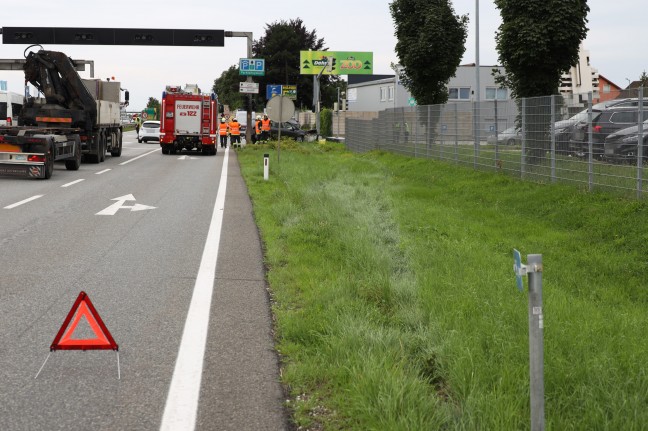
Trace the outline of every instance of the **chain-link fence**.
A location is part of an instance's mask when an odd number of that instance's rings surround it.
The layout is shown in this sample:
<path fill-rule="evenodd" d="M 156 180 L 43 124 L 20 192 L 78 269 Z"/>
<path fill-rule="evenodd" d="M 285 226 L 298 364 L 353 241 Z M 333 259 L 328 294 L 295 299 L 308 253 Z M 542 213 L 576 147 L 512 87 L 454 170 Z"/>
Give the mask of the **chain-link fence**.
<path fill-rule="evenodd" d="M 644 163 L 648 158 L 648 121 L 648 99 L 644 99 L 642 88 L 622 91 L 617 98 L 603 102 L 593 101 L 591 93 L 570 98 L 558 95 L 509 101 L 497 101 L 469 102 L 391 109 L 379 112 L 378 117 L 372 120 L 346 119 L 346 147 L 352 151 L 359 152 L 382 150 L 415 157 L 433 158 L 459 164 L 471 165 L 476 169 L 497 171 L 539 182 L 567 182 L 592 190 L 614 190 L 641 198 L 648 190 L 644 178 Z"/>

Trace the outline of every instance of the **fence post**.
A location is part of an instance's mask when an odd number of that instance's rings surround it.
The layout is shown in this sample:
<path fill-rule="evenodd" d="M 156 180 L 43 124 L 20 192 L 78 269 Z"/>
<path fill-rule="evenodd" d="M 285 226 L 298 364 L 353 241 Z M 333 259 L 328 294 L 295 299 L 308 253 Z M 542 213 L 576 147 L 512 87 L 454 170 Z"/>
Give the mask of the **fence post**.
<path fill-rule="evenodd" d="M 593 189 L 593 185 L 594 181 L 593 176 L 594 175 L 593 168 L 593 128 L 592 124 L 593 120 L 592 107 L 592 92 L 589 92 L 588 95 L 588 186 L 590 193 Z"/>
<path fill-rule="evenodd" d="M 550 101 L 551 105 L 550 131 L 551 137 L 551 148 L 550 152 L 551 156 L 551 178 L 552 182 L 557 182 L 556 173 L 556 144 L 555 135 L 556 109 L 555 111 L 556 98 L 553 94 Z"/>
<path fill-rule="evenodd" d="M 520 174 L 521 178 L 524 178 L 525 170 L 525 164 L 526 142 L 526 98 L 522 98 L 522 138 L 521 155 L 521 159 Z"/>
<path fill-rule="evenodd" d="M 643 94 L 643 87 L 639 87 L 639 105 L 638 128 L 638 139 L 637 162 L 637 198 L 640 199 L 642 195 L 642 184 L 643 162 L 643 125 L 644 117 Z"/>
<path fill-rule="evenodd" d="M 495 128 L 494 132 L 495 132 L 495 167 L 497 170 L 499 158 L 498 150 L 499 148 L 499 135 L 498 128 L 499 130 L 498 121 L 498 111 L 497 98 L 495 98 L 494 103 Z"/>
<path fill-rule="evenodd" d="M 544 395 L 543 334 L 542 269 L 542 255 L 538 254 L 531 254 L 527 256 L 527 266 L 534 272 L 529 272 L 528 278 L 529 282 L 529 349 L 530 357 L 530 380 L 531 424 L 531 431 L 538 431 L 544 430 Z"/>
<path fill-rule="evenodd" d="M 458 140 L 459 136 L 458 125 L 458 103 L 454 102 L 454 109 L 455 113 L 454 117 L 455 131 L 455 163 L 459 164 L 458 163 Z"/>

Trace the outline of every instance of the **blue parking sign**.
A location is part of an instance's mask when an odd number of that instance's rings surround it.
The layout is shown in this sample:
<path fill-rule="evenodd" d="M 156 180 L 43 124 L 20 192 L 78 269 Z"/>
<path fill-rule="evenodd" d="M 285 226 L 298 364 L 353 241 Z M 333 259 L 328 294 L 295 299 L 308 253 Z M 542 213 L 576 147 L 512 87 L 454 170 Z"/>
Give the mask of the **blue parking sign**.
<path fill-rule="evenodd" d="M 239 74 L 243 76 L 265 76 L 265 59 L 255 59 L 241 58 L 239 65 Z"/>

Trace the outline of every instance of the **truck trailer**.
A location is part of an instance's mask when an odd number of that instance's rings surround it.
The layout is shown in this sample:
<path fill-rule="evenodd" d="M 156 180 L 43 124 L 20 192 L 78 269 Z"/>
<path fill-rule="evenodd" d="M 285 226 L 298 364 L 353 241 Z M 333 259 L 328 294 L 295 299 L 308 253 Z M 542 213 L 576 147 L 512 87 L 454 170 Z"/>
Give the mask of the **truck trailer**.
<path fill-rule="evenodd" d="M 123 130 L 120 119 L 120 99 L 121 91 L 119 82 L 94 79 L 82 79 L 76 71 L 74 61 L 61 52 L 44 50 L 42 46 L 39 51 L 28 53 L 24 67 L 25 79 L 37 88 L 43 97 L 30 97 L 26 99 L 18 118 L 18 126 L 0 127 L 0 175 L 23 176 L 46 179 L 51 177 L 55 161 L 64 161 L 67 170 L 77 170 L 82 162 L 99 163 L 104 161 L 106 152 L 117 158 L 121 155 Z M 128 103 L 128 92 L 125 92 L 125 103 Z"/>

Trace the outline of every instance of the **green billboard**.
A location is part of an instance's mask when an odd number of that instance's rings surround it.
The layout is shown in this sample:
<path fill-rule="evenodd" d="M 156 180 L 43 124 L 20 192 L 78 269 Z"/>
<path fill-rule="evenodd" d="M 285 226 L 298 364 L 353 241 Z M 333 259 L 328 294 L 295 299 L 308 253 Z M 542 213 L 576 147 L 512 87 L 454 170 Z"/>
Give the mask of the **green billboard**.
<path fill-rule="evenodd" d="M 328 51 L 300 51 L 300 74 L 305 75 L 316 75 L 321 73 L 327 75 L 345 75 L 358 74 L 369 75 L 373 74 L 373 52 L 350 52 Z"/>

